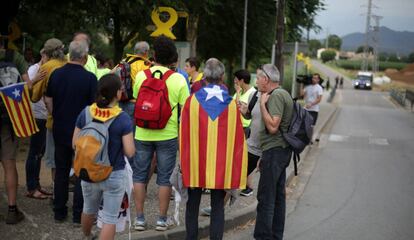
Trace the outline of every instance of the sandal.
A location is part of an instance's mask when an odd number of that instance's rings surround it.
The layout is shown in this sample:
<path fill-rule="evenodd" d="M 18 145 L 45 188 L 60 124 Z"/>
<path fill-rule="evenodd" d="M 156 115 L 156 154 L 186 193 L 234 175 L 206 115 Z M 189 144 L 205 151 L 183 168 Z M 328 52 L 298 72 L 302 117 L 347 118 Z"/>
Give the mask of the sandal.
<path fill-rule="evenodd" d="M 37 189 L 40 193 L 41 193 L 45 195 L 52 196 L 53 194 L 54 193 L 40 187 Z"/>
<path fill-rule="evenodd" d="M 49 198 L 48 196 L 37 190 L 33 190 L 35 191 L 29 192 L 26 194 L 26 197 L 40 200 L 44 200 Z"/>

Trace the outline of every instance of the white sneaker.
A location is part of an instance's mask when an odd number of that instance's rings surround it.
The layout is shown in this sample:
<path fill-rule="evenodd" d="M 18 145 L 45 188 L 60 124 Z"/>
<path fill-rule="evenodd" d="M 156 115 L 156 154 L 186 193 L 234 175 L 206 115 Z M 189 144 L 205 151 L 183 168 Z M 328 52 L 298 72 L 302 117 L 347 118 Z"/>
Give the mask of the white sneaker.
<path fill-rule="evenodd" d="M 169 218 L 168 217 L 166 221 L 161 219 L 157 220 L 156 225 L 156 226 L 155 230 L 160 231 L 164 231 L 168 230 L 168 228 L 174 225 L 173 220 Z"/>
<path fill-rule="evenodd" d="M 146 221 L 144 220 L 136 219 L 133 226 L 135 230 L 140 231 L 145 231 L 147 226 Z"/>

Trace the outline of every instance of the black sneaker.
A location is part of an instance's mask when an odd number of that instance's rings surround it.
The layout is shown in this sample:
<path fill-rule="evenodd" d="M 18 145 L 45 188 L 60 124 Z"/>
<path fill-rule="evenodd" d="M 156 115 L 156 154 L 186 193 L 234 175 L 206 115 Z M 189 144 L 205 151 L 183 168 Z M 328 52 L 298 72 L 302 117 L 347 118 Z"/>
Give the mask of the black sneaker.
<path fill-rule="evenodd" d="M 253 189 L 252 189 L 248 187 L 247 188 L 241 191 L 240 194 L 242 196 L 243 196 L 247 197 L 252 195 L 253 193 Z"/>
<path fill-rule="evenodd" d="M 6 224 L 16 224 L 21 221 L 26 217 L 24 215 L 17 207 L 13 210 L 9 210 L 6 219 Z"/>

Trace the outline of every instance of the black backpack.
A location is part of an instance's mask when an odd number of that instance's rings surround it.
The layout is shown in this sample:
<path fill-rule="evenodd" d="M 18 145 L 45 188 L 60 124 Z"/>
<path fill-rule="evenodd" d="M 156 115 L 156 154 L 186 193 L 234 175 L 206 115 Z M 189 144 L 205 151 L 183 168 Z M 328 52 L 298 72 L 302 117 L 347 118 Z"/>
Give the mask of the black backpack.
<path fill-rule="evenodd" d="M 300 154 L 311 141 L 312 136 L 313 132 L 313 118 L 310 113 L 303 108 L 299 103 L 297 103 L 296 99 L 293 99 L 293 112 L 291 121 L 287 132 L 283 132 L 279 129 L 283 137 L 289 144 L 293 152 L 294 168 L 295 176 L 297 176 L 297 163 L 300 162 Z"/>
<path fill-rule="evenodd" d="M 298 102 L 297 104 L 297 99 L 293 99 L 293 110 L 292 117 L 290 122 L 289 127 L 287 132 L 283 132 L 279 126 L 279 131 L 281 132 L 282 136 L 289 145 L 293 152 L 294 170 L 295 176 L 297 176 L 297 163 L 300 162 L 300 154 L 311 141 L 312 136 L 313 132 L 313 118 L 310 113 L 303 108 Z M 251 108 L 249 103 L 249 110 L 253 108 L 254 105 L 257 100 L 256 96 L 255 98 Z"/>

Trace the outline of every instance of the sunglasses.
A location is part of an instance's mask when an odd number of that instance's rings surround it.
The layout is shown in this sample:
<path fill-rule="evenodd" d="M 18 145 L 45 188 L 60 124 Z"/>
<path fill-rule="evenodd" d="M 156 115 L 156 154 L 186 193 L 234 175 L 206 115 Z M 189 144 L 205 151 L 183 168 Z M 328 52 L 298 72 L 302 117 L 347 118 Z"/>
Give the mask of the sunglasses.
<path fill-rule="evenodd" d="M 263 65 L 260 65 L 258 69 L 262 71 L 266 76 L 270 81 L 270 77 L 265 70 L 264 71 Z"/>

